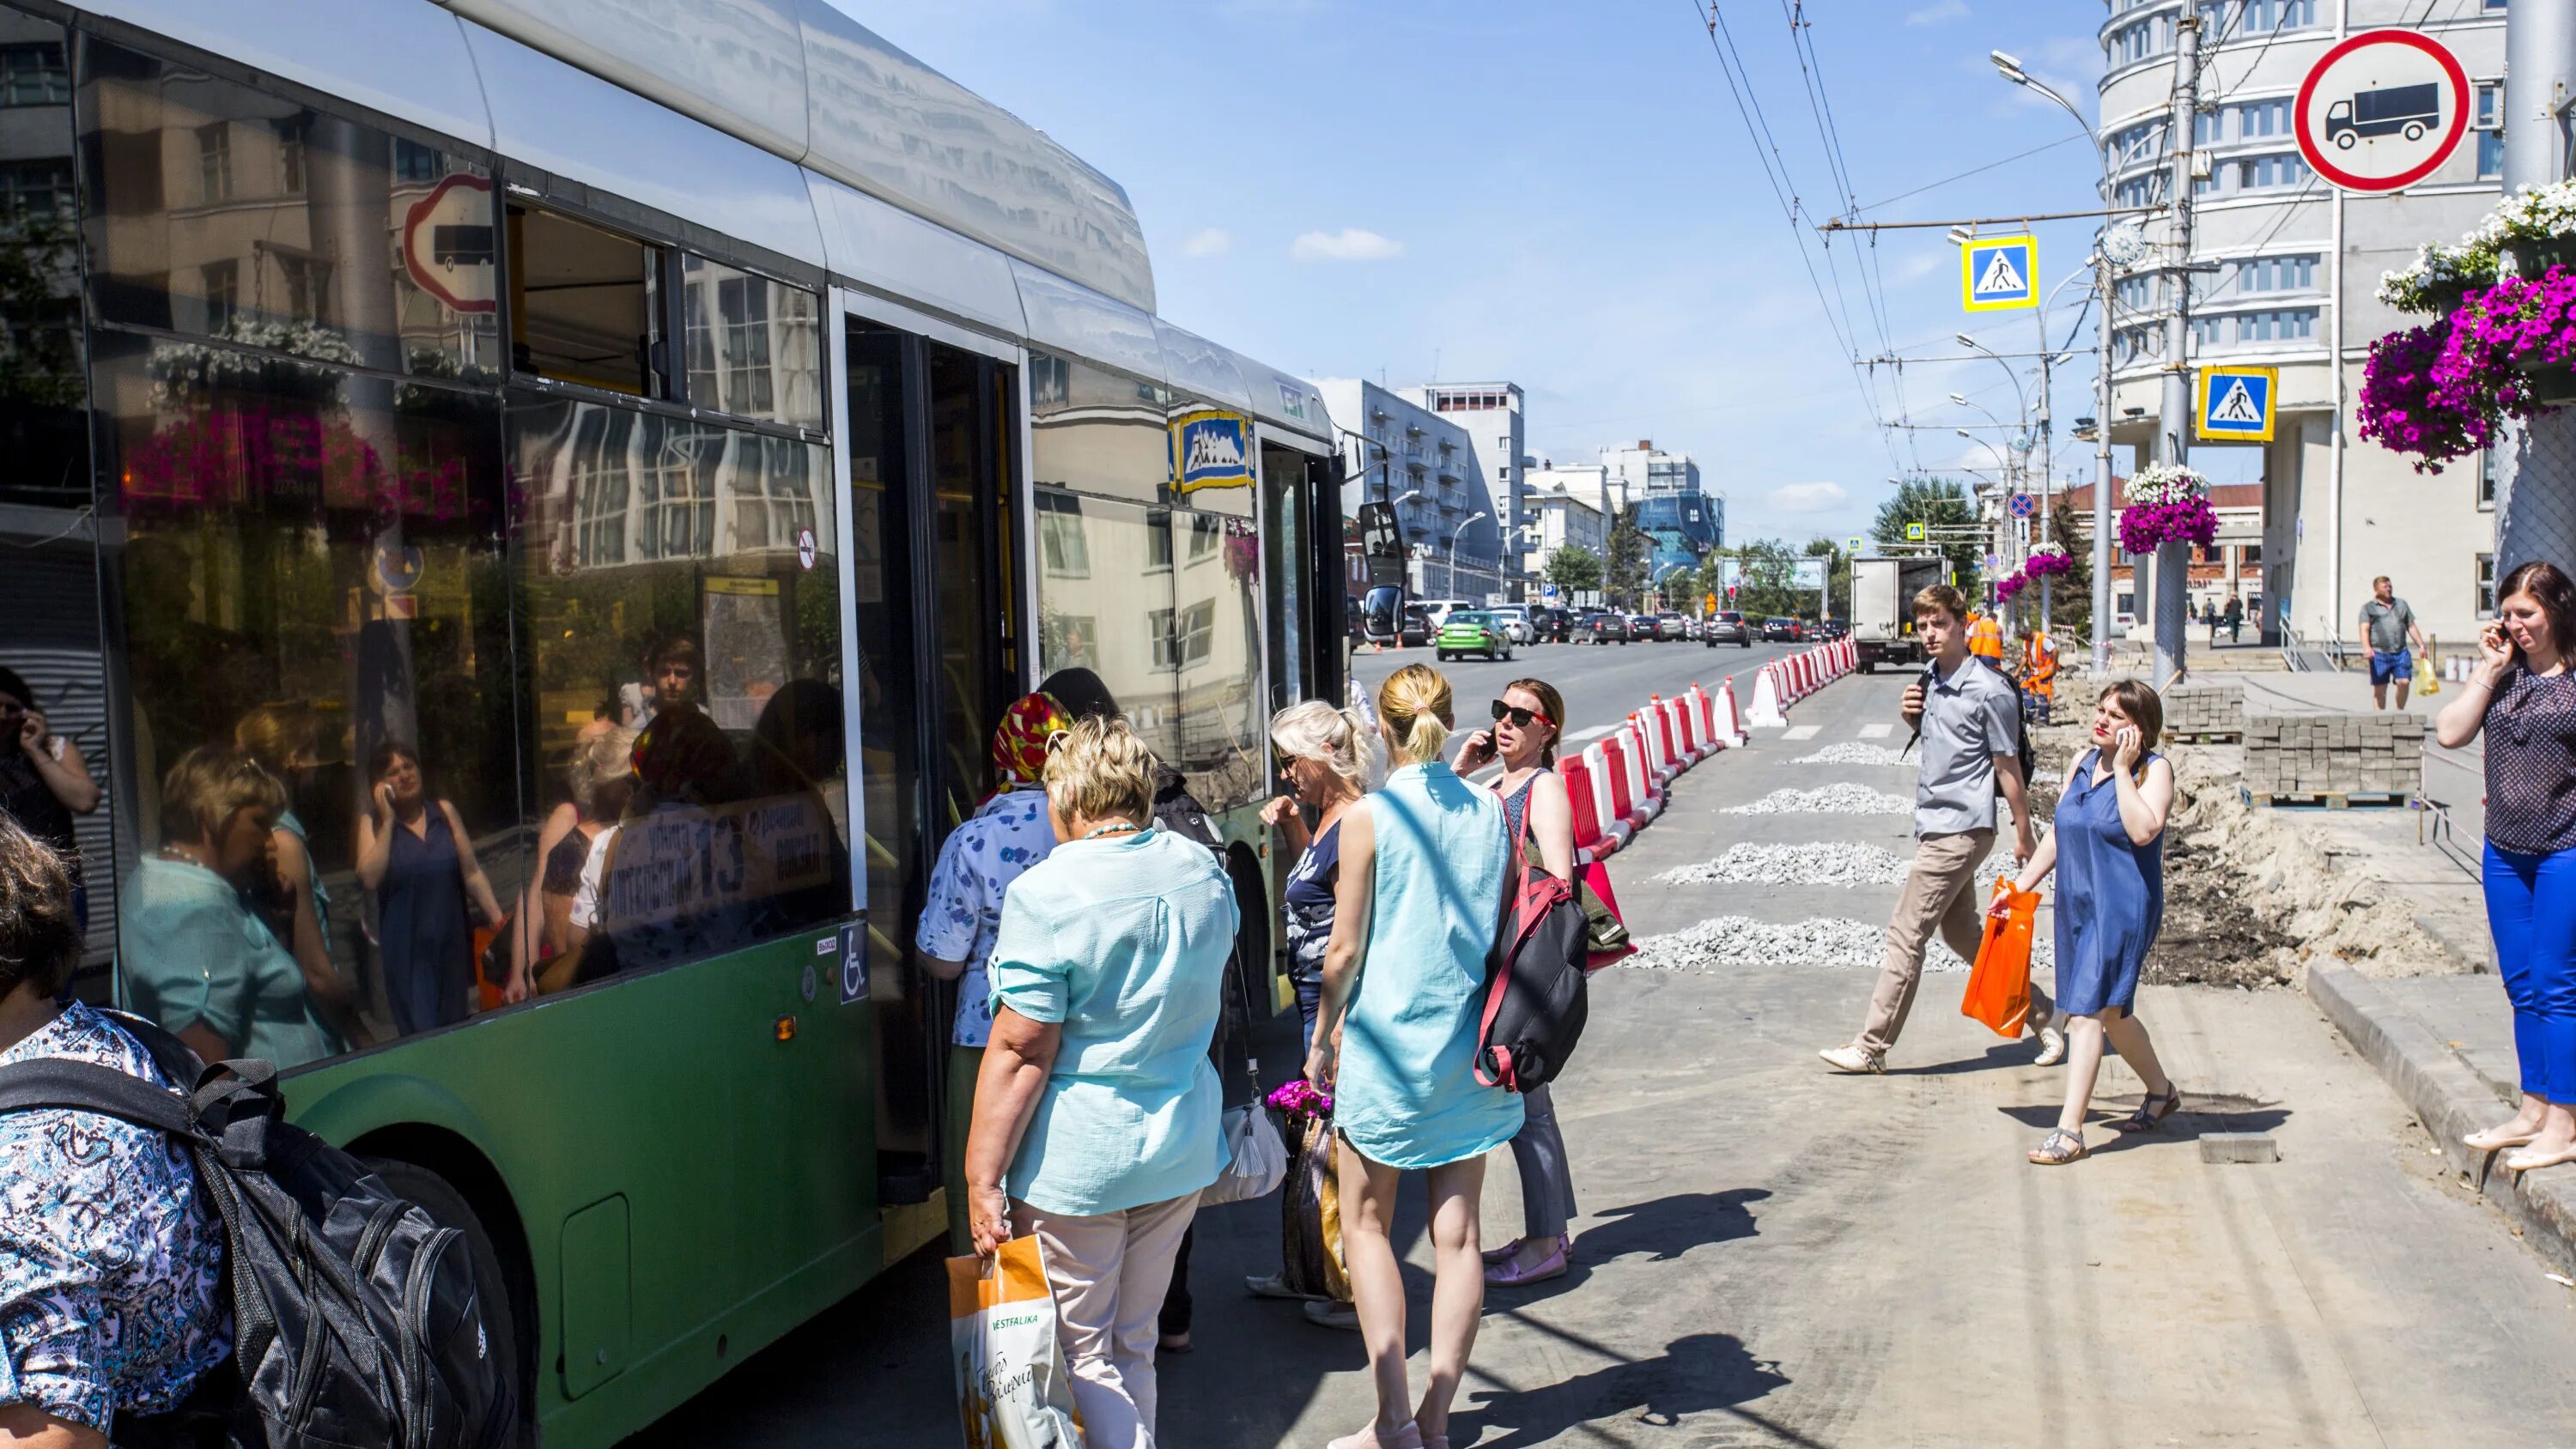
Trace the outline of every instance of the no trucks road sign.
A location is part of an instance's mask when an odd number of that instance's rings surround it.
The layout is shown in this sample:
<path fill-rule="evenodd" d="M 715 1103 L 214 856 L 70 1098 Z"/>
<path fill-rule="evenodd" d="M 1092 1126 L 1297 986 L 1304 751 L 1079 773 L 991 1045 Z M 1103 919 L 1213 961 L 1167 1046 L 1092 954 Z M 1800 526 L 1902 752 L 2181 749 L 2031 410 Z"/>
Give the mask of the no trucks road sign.
<path fill-rule="evenodd" d="M 2413 30 L 2379 29 L 2353 36 L 2327 51 L 2303 78 L 2294 106 L 2293 129 L 2304 158 L 2324 179 L 2345 190 L 2376 193 L 2399 190 L 2429 177 L 2453 154 L 2468 131 L 2472 103 L 2469 81 L 2459 59 L 2439 41 Z"/>

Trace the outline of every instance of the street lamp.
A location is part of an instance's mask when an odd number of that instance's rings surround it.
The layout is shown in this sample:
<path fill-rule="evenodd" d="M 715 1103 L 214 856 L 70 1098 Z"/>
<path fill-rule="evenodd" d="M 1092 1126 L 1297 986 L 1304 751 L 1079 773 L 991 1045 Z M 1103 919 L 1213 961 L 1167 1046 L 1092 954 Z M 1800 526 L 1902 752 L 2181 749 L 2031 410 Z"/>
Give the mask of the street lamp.
<path fill-rule="evenodd" d="M 1465 528 L 1487 517 L 1487 512 L 1480 511 L 1462 520 L 1453 531 L 1449 544 L 1449 557 L 1447 581 L 1447 593 L 1454 598 L 1459 596 L 1456 586 L 1456 554 L 1458 541 Z"/>

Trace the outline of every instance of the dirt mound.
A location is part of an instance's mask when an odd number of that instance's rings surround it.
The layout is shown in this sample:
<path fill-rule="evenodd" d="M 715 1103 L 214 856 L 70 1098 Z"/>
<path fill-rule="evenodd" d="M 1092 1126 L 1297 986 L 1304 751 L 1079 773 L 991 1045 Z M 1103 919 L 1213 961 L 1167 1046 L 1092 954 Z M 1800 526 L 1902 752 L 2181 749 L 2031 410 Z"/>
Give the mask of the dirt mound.
<path fill-rule="evenodd" d="M 2325 852 L 2302 831 L 2243 803 L 2237 783 L 2242 771 L 2241 747 L 2180 745 L 2164 750 L 2175 766 L 2179 797 L 2165 837 L 2165 919 L 2141 979 L 2158 984 L 2195 983 L 2246 987 L 2294 984 L 2309 960 L 2326 959 L 2349 964 L 2367 975 L 2399 975 L 2451 969 L 2453 959 L 2421 931 L 2404 903 L 2385 896 L 2376 882 L 2356 872 L 2336 869 Z M 2060 726 L 2032 731 L 2043 778 L 2035 791 L 2043 818 L 2054 809 L 2063 771 L 2091 741 L 2083 727 Z"/>

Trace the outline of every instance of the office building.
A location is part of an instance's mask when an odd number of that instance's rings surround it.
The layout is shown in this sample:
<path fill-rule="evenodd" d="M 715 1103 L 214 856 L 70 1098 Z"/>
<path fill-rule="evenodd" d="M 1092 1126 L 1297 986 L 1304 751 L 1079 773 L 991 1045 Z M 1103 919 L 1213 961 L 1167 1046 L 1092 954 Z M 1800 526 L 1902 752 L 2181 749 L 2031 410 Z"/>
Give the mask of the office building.
<path fill-rule="evenodd" d="M 1497 512 L 1505 530 L 1505 592 L 1515 599 L 1528 597 L 1521 587 L 1535 578 L 1542 565 L 1526 527 L 1525 475 L 1530 460 L 1525 454 L 1524 393 L 1517 384 L 1506 382 L 1429 384 L 1400 390 L 1401 396 L 1458 423 L 1470 433 L 1484 468 L 1484 480 L 1493 499 L 1505 506 Z"/>
<path fill-rule="evenodd" d="M 1355 516 L 1361 503 L 1393 502 L 1412 561 L 1408 571 L 1408 592 L 1418 596 L 1484 599 L 1506 593 L 1503 523 L 1490 468 L 1481 465 L 1474 435 L 1456 419 L 1434 411 L 1392 389 L 1361 379 L 1315 379 L 1330 416 L 1342 423 L 1345 472 L 1343 499 L 1345 517 Z"/>

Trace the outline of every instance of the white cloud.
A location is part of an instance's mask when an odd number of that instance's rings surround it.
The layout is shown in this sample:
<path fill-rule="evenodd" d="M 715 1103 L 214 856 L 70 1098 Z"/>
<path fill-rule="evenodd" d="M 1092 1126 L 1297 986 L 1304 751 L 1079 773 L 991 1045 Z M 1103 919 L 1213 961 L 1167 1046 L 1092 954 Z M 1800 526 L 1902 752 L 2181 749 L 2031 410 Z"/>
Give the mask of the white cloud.
<path fill-rule="evenodd" d="M 1192 257 L 1210 257 L 1222 255 L 1230 251 L 1234 240 L 1229 233 L 1221 228 L 1210 227 L 1201 230 L 1188 237 L 1182 244 L 1183 253 Z"/>
<path fill-rule="evenodd" d="M 1939 270 L 1948 259 L 1936 253 L 1918 253 L 1903 260 L 1897 265 L 1895 280 L 1900 283 L 1919 281 Z"/>
<path fill-rule="evenodd" d="M 1829 481 L 1785 485 L 1772 490 L 1767 500 L 1772 508 L 1785 513 L 1812 513 L 1825 512 L 1840 507 L 1849 501 L 1849 494 L 1842 485 Z"/>
<path fill-rule="evenodd" d="M 1905 23 L 1910 26 L 1926 26 L 1967 17 L 1970 13 L 1969 6 L 1962 0 L 1938 0 L 1932 4 L 1911 12 L 1905 18 Z"/>
<path fill-rule="evenodd" d="M 1363 228 L 1346 227 L 1337 232 L 1311 231 L 1299 235 L 1292 244 L 1291 255 L 1297 261 L 1365 261 L 1384 260 L 1403 255 L 1404 244 Z"/>

